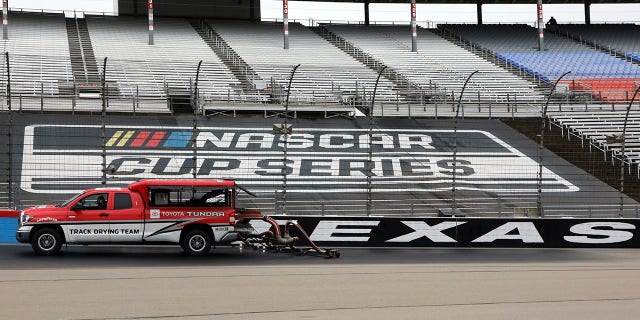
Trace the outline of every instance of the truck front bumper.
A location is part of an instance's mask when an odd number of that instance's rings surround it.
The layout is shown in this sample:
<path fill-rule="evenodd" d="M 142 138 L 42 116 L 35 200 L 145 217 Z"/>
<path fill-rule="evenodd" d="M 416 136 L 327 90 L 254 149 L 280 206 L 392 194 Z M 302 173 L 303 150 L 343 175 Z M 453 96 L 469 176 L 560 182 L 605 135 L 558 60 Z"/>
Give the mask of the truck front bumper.
<path fill-rule="evenodd" d="M 29 237 L 31 230 L 34 227 L 30 226 L 22 226 L 17 229 L 16 234 L 16 240 L 21 243 L 29 243 Z"/>

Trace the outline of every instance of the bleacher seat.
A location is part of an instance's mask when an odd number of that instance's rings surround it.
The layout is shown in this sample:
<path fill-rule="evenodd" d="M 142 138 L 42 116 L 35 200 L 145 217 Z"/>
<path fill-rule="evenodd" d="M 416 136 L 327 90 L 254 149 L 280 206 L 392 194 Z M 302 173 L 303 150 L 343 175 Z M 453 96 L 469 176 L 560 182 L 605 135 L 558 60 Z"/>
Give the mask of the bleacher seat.
<path fill-rule="evenodd" d="M 73 82 L 73 78 L 66 31 L 65 19 L 63 15 L 19 14 L 11 13 L 9 19 L 8 40 L 3 41 L 4 52 L 8 52 L 11 71 L 11 86 L 12 94 L 18 94 L 26 98 L 30 96 L 40 96 L 41 94 L 49 96 L 58 94 L 60 86 Z M 6 67 L 5 55 L 2 55 L 2 80 L 4 84 L 6 77 Z M 6 94 L 6 86 L 2 84 L 0 91 Z"/>
<path fill-rule="evenodd" d="M 418 34 L 418 52 L 411 52 L 411 35 L 407 26 L 371 26 L 345 25 L 327 25 L 328 29 L 405 75 L 411 80 L 426 87 L 434 85 L 448 92 L 454 92 L 453 96 L 457 98 L 467 76 L 475 70 L 481 71 L 471 79 L 465 92 L 465 100 L 477 101 L 478 97 L 483 101 L 503 102 L 508 101 L 507 94 L 519 101 L 526 102 L 536 102 L 542 99 L 541 95 L 535 91 L 531 83 L 491 63 L 427 30 L 421 29 Z"/>
<path fill-rule="evenodd" d="M 568 35 L 582 41 L 586 41 L 591 44 L 606 49 L 617 52 L 630 58 L 640 61 L 640 39 L 637 37 L 640 32 L 640 26 L 635 24 L 620 24 L 614 23 L 612 24 L 565 24 L 557 25 L 555 28 L 559 33 Z"/>
<path fill-rule="evenodd" d="M 633 91 L 635 83 L 640 80 L 640 66 L 605 53 L 582 45 L 562 36 L 547 32 L 544 39 L 544 51 L 538 51 L 538 34 L 535 28 L 525 25 L 440 25 L 439 27 L 481 46 L 497 54 L 499 58 L 547 82 L 553 82 L 568 70 L 572 72 L 562 81 L 570 85 L 571 89 L 590 90 L 595 97 L 611 101 L 625 101 L 629 91 Z"/>
<path fill-rule="evenodd" d="M 117 82 L 122 95 L 129 96 L 139 94 L 140 96 L 166 98 L 166 88 L 187 92 L 195 79 L 198 61 L 203 59 L 198 86 L 200 94 L 211 99 L 226 100 L 229 92 L 233 92 L 239 83 L 232 73 L 200 37 L 187 20 L 176 18 L 155 18 L 154 45 L 148 45 L 147 19 L 128 17 L 87 17 L 87 23 L 96 58 L 101 62 L 104 57 L 108 57 L 107 77 Z"/>
<path fill-rule="evenodd" d="M 377 77 L 376 73 L 299 23 L 289 23 L 290 49 L 283 49 L 283 31 L 280 23 L 213 20 L 208 20 L 209 25 L 221 36 L 264 81 L 286 87 L 292 70 L 292 66 L 300 64 L 292 83 L 290 101 L 297 104 L 330 102 L 329 103 L 344 102 L 345 96 L 370 96 Z M 397 96 L 390 81 L 381 77 L 376 97 L 377 101 L 396 100 Z"/>

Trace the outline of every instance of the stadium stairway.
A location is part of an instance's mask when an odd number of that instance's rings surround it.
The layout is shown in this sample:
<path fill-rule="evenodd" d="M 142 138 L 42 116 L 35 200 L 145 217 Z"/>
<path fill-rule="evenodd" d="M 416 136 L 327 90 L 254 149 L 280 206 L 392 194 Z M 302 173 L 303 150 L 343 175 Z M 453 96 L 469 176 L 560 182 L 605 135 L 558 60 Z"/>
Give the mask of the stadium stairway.
<path fill-rule="evenodd" d="M 241 83 L 241 87 L 239 89 L 243 91 L 243 93 L 256 93 L 256 82 L 263 82 L 259 76 L 235 51 L 232 47 L 228 45 L 224 39 L 205 21 L 192 19 L 189 22 L 199 35 Z"/>
<path fill-rule="evenodd" d="M 68 94 L 97 93 L 101 93 L 101 79 L 86 22 L 84 18 L 73 17 L 75 18 L 66 18 L 67 37 L 69 45 L 69 50 L 74 80 L 75 84 L 71 87 L 68 86 L 60 88 L 60 92 Z M 109 82 L 107 91 L 112 95 L 120 95 L 116 83 Z"/>
<path fill-rule="evenodd" d="M 435 85 L 427 89 L 423 88 L 418 84 L 410 80 L 401 73 L 377 59 L 363 50 L 357 47 L 342 37 L 323 26 L 309 27 L 310 29 L 336 47 L 340 49 L 374 71 L 379 72 L 382 68 L 387 67 L 383 73 L 383 76 L 394 84 L 394 90 L 397 90 L 403 96 L 405 101 L 422 102 L 430 97 L 435 96 L 438 88 Z M 446 96 L 446 93 L 442 93 L 441 96 Z"/>
<path fill-rule="evenodd" d="M 619 189 L 620 183 L 620 165 L 619 161 L 612 161 L 613 158 L 611 152 L 606 152 L 590 147 L 589 143 L 584 143 L 579 138 L 572 137 L 562 130 L 562 128 L 548 123 L 545 130 L 544 143 L 544 147 L 569 162 L 592 175 L 615 189 Z M 505 118 L 501 121 L 503 122 L 526 136 L 537 143 L 539 143 L 541 126 L 540 119 L 530 118 L 517 118 L 513 119 Z M 625 194 L 635 200 L 640 201 L 640 180 L 633 170 L 625 170 Z"/>

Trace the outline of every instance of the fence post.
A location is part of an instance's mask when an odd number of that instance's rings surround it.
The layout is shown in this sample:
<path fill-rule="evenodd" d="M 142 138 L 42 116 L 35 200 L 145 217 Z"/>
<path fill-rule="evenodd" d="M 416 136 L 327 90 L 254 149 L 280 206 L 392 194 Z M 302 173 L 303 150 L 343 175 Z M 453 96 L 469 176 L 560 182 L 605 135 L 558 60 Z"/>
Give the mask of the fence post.
<path fill-rule="evenodd" d="M 139 107 L 139 85 L 136 85 L 136 92 L 134 108 L 134 117 L 136 114 L 136 109 L 140 108 Z"/>
<path fill-rule="evenodd" d="M 107 182 L 106 172 L 107 174 L 106 159 L 106 92 L 105 88 L 106 82 L 106 71 L 107 57 L 105 57 L 103 63 L 103 67 L 101 81 L 101 98 L 102 102 L 101 119 L 101 145 L 102 149 L 101 154 L 101 162 L 102 176 L 101 183 L 104 187 Z"/>
<path fill-rule="evenodd" d="M 44 96 L 43 98 L 44 92 L 43 93 L 44 88 L 43 83 L 41 80 L 41 84 L 40 101 L 40 108 L 41 113 L 43 113 L 44 105 L 44 100 L 43 102 Z"/>
<path fill-rule="evenodd" d="M 75 81 L 73 83 L 73 87 L 72 104 L 72 114 L 75 114 L 76 103 L 77 93 L 77 87 Z"/>

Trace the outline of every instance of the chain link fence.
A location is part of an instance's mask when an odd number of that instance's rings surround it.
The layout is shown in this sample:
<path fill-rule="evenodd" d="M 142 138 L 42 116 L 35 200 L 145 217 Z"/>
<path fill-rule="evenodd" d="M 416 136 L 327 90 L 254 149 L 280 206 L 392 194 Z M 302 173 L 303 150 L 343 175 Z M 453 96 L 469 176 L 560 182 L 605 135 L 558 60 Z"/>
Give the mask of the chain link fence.
<path fill-rule="evenodd" d="M 446 215 L 488 216 L 638 216 L 637 202 L 619 193 L 615 182 L 603 183 L 592 171 L 616 167 L 616 155 L 604 149 L 604 161 L 594 155 L 586 172 L 549 152 L 542 161 L 533 135 L 526 139 L 495 118 L 540 117 L 542 100 L 526 100 L 511 92 L 494 100 L 430 85 L 427 89 L 399 88 L 391 81 L 380 83 L 372 109 L 372 79 L 308 81 L 320 68 L 302 65 L 290 88 L 286 88 L 290 66 L 269 66 L 282 69 L 282 76 L 245 87 L 224 85 L 214 79 L 215 70 L 209 61 L 200 65 L 173 61 L 166 63 L 164 74 L 141 61 L 110 60 L 100 70 L 100 83 L 76 81 L 71 70 L 59 61 L 63 69 L 54 80 L 46 69 L 56 64 L 54 57 L 35 66 L 33 58 L 5 55 L 1 80 L 2 120 L 0 151 L 8 156 L 1 159 L 0 206 L 19 207 L 59 200 L 88 187 L 121 186 L 142 178 L 233 178 L 257 192 L 258 198 L 244 199 L 248 206 L 275 213 L 337 215 L 392 215 L 423 216 Z M 573 92 L 559 91 L 550 97 L 540 93 L 540 99 L 550 98 L 549 112 L 625 110 L 626 105 L 601 101 L 574 99 Z M 563 158 L 583 157 L 586 151 L 568 148 L 573 142 L 562 135 L 554 141 L 559 149 L 572 150 Z M 290 117 L 294 130 L 287 139 L 271 125 L 284 123 L 284 117 Z M 519 131 L 539 131 L 539 123 L 533 118 Z M 260 114 L 261 118 L 225 118 L 241 113 Z M 339 74 L 338 70 L 324 69 L 325 74 Z M 359 121 L 372 114 L 373 121 Z M 322 119 L 340 115 L 348 118 Z M 284 103 L 289 92 L 289 104 Z"/>

